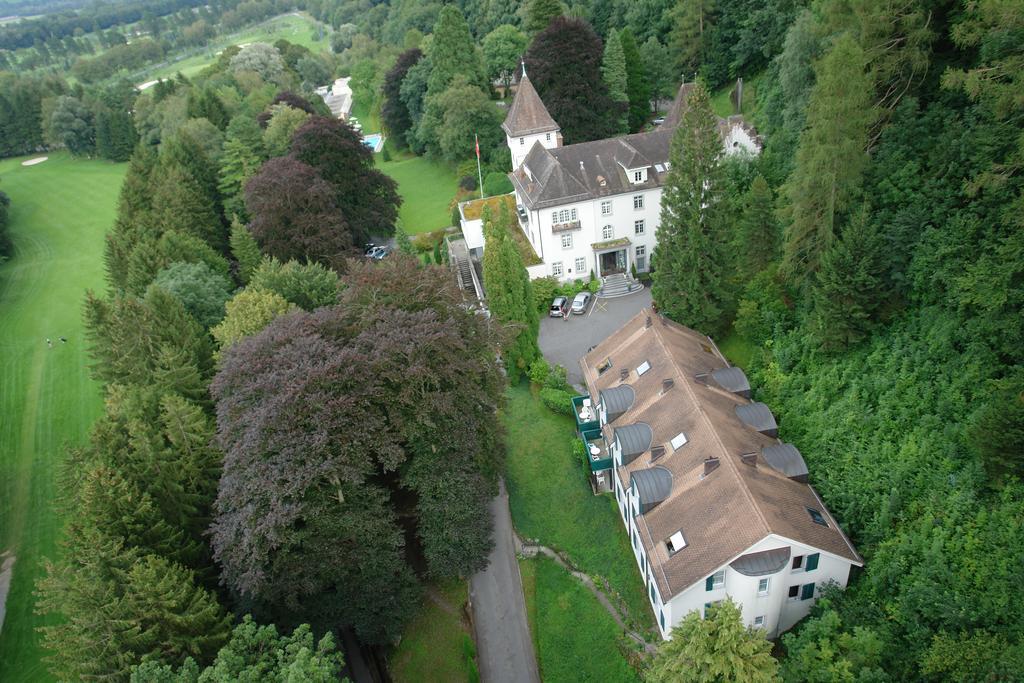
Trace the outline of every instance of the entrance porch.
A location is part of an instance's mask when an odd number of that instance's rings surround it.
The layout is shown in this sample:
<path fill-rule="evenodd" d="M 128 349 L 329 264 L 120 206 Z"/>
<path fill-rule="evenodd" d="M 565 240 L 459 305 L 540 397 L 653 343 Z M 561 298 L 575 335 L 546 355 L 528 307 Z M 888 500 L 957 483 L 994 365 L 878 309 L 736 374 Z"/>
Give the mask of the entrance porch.
<path fill-rule="evenodd" d="M 630 241 L 627 237 L 604 242 L 591 244 L 594 251 L 594 259 L 597 269 L 596 275 L 603 278 L 612 275 L 630 273 Z"/>

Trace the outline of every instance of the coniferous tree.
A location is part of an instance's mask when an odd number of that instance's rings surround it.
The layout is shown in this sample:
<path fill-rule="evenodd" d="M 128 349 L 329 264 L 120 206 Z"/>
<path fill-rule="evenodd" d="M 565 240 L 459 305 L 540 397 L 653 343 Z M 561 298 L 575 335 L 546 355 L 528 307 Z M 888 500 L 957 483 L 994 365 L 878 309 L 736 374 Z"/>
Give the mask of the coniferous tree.
<path fill-rule="evenodd" d="M 747 280 L 762 271 L 777 258 L 779 231 L 774 212 L 774 199 L 771 189 L 763 176 L 759 174 L 754 178 L 744 200 L 744 205 L 738 233 L 739 245 L 738 252 L 743 260 L 740 266 L 741 273 Z"/>
<path fill-rule="evenodd" d="M 483 276 L 488 308 L 496 319 L 512 326 L 515 336 L 503 345 L 503 359 L 512 384 L 517 384 L 520 374 L 527 371 L 529 366 L 538 355 L 537 339 L 539 321 L 528 276 L 518 249 L 509 237 L 508 230 L 517 228 L 510 225 L 507 212 L 499 208 L 497 217 L 492 214 L 489 206 L 484 211 L 483 222 L 487 248 L 484 253 Z"/>
<path fill-rule="evenodd" d="M 172 262 L 158 272 L 150 287 L 161 287 L 176 297 L 193 317 L 207 329 L 220 322 L 224 315 L 224 304 L 230 298 L 232 286 L 228 278 L 224 275 L 215 272 L 203 262 Z"/>
<path fill-rule="evenodd" d="M 628 120 L 630 132 L 638 132 L 648 120 L 651 110 L 651 89 L 643 59 L 633 31 L 628 28 L 621 30 L 620 36 L 625 62 L 627 77 L 627 90 L 629 105 Z"/>
<path fill-rule="evenodd" d="M 788 202 L 787 219 L 784 249 L 784 266 L 787 276 L 799 283 L 818 269 L 821 254 L 830 247 L 839 221 L 859 195 L 864 171 L 868 162 L 867 147 L 869 129 L 875 117 L 872 101 L 872 83 L 865 69 L 866 57 L 862 48 L 849 36 L 845 34 L 838 38 L 830 50 L 815 67 L 817 81 L 811 94 L 807 112 L 807 126 L 800 138 L 795 167 L 783 190 Z"/>
<path fill-rule="evenodd" d="M 698 81 L 689 94 L 688 106 L 672 139 L 670 150 L 671 169 L 662 192 L 660 224 L 657 231 L 658 242 L 653 255 L 654 271 L 652 293 L 660 311 L 683 324 L 708 333 L 717 332 L 721 326 L 724 303 L 727 299 L 725 292 L 723 242 L 725 238 L 719 204 L 722 182 L 720 163 L 723 152 L 716 118 L 711 110 L 708 92 L 702 81 Z"/>
<path fill-rule="evenodd" d="M 300 263 L 294 260 L 283 262 L 271 256 L 263 259 L 251 277 L 250 288 L 274 292 L 301 309 L 311 311 L 317 308 L 337 304 L 339 289 L 339 278 L 336 272 L 318 263 Z"/>
<path fill-rule="evenodd" d="M 603 53 L 601 41 L 588 23 L 582 20 L 558 17 L 545 29 L 535 36 L 527 52 L 526 61 L 528 75 L 553 119 L 558 123 L 567 144 L 571 144 L 610 137 L 615 131 L 617 104 L 609 97 L 607 87 L 599 74 Z"/>
<path fill-rule="evenodd" d="M 740 610 L 732 600 L 728 598 L 707 609 L 708 614 L 703 619 L 698 611 L 692 611 L 672 630 L 672 640 L 661 643 L 657 653 L 645 675 L 647 683 L 712 683 L 720 681 L 743 681 L 751 683 L 773 683 L 778 680 L 778 664 L 771 654 L 771 644 L 760 630 L 747 628 L 742 623 Z"/>
<path fill-rule="evenodd" d="M 622 44 L 617 32 L 611 30 L 605 44 L 601 70 L 603 80 L 608 90 L 609 96 L 615 104 L 614 133 L 620 134 L 628 132 L 629 128 L 628 112 L 629 104 L 627 66 Z"/>
<path fill-rule="evenodd" d="M 162 234 L 171 230 L 193 235 L 205 241 L 212 247 L 219 250 L 225 246 L 226 242 L 224 227 L 215 205 L 197 181 L 182 167 L 161 165 L 151 178 L 152 208 L 149 215 L 153 225 Z"/>
<path fill-rule="evenodd" d="M 225 214 L 246 219 L 243 190 L 245 182 L 255 174 L 267 157 L 263 142 L 262 132 L 256 122 L 250 117 L 242 115 L 232 119 L 228 126 L 220 163 L 218 188 L 223 199 Z"/>
<path fill-rule="evenodd" d="M 652 36 L 641 46 L 641 53 L 644 71 L 656 109 L 658 109 L 662 99 L 672 98 L 673 94 L 673 89 L 676 85 L 676 75 L 673 70 L 668 50 L 656 37 Z"/>
<path fill-rule="evenodd" d="M 527 33 L 532 35 L 542 31 L 547 28 L 556 17 L 562 16 L 563 12 L 563 8 L 559 0 L 530 0 L 526 6 L 526 19 L 524 27 Z"/>
<path fill-rule="evenodd" d="M 685 74 L 688 80 L 692 80 L 704 62 L 712 27 L 715 8 L 714 0 L 681 0 L 671 12 L 672 29 L 668 39 L 668 44 L 672 53 L 676 55 L 676 71 Z"/>
<path fill-rule="evenodd" d="M 232 254 L 238 264 L 237 277 L 244 285 L 248 283 L 253 273 L 260 264 L 263 257 L 258 244 L 246 226 L 235 217 L 232 222 L 229 241 Z"/>
<path fill-rule="evenodd" d="M 156 239 L 158 235 L 149 218 L 152 207 L 151 178 L 157 163 L 156 148 L 143 143 L 137 146 L 133 154 L 119 195 L 117 216 L 114 226 L 105 239 L 104 259 L 108 280 L 115 289 L 124 289 L 127 283 L 129 258 L 139 242 L 146 239 Z"/>
<path fill-rule="evenodd" d="M 383 85 L 383 102 L 381 112 L 381 116 L 384 127 L 399 147 L 408 147 L 408 135 L 413 126 L 412 116 L 406 103 L 401 96 L 402 83 L 410 69 L 418 63 L 423 57 L 423 53 L 417 48 L 412 48 L 400 54 L 394 66 L 386 74 Z"/>
<path fill-rule="evenodd" d="M 457 75 L 464 75 L 471 84 L 475 85 L 486 92 L 490 90 L 479 52 L 474 42 L 463 13 L 455 5 L 444 5 L 440 11 L 434 27 L 430 55 L 431 70 L 427 83 L 427 95 L 438 95 L 448 88 Z"/>
<path fill-rule="evenodd" d="M 873 317 L 885 297 L 883 282 L 885 244 L 865 207 L 856 215 L 843 230 L 841 236 L 822 254 L 813 287 L 813 328 L 823 347 L 830 351 L 841 350 L 866 338 L 873 323 Z"/>

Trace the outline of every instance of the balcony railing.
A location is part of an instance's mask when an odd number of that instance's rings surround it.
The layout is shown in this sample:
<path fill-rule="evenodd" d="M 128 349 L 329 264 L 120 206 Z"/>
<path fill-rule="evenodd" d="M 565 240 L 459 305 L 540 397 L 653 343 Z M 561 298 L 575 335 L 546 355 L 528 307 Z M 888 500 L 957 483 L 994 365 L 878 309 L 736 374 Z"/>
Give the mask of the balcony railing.
<path fill-rule="evenodd" d="M 554 223 L 552 226 L 552 232 L 555 233 L 581 229 L 581 222 L 577 220 L 563 223 Z"/>
<path fill-rule="evenodd" d="M 597 472 L 610 469 L 613 463 L 605 440 L 600 429 L 594 429 L 581 432 L 581 436 L 587 455 L 587 459 L 590 465 L 591 472 Z"/>
<path fill-rule="evenodd" d="M 590 397 L 587 395 L 576 395 L 571 400 L 574 415 L 576 420 L 577 431 L 581 433 L 586 430 L 599 429 L 600 427 L 598 413 L 594 406 L 584 406 L 584 400 L 589 401 Z"/>

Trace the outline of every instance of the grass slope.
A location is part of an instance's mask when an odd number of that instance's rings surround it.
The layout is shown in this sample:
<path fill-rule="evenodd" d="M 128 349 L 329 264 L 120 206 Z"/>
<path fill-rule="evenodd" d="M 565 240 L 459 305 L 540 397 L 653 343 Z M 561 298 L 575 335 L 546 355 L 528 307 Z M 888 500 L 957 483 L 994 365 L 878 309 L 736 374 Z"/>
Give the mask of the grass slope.
<path fill-rule="evenodd" d="M 104 287 L 102 261 L 103 235 L 113 222 L 117 196 L 127 165 L 75 160 L 58 153 L 42 164 L 22 167 L 20 158 L 0 161 L 0 186 L 11 198 L 11 233 L 17 250 L 14 258 L 0 266 L 0 551 L 10 548 L 17 557 L 0 640 L 0 681 L 12 683 L 48 681 L 35 628 L 44 622 L 33 614 L 33 591 L 43 557 L 54 558 L 61 521 L 53 509 L 56 470 L 66 444 L 81 444 L 102 406 L 100 387 L 89 378 L 80 316 L 84 289 Z M 54 341 L 52 350 L 44 343 L 47 336 Z M 61 335 L 69 339 L 65 346 L 57 340 Z"/>
<path fill-rule="evenodd" d="M 598 681 L 605 683 L 639 682 L 639 677 L 618 650 L 619 628 L 593 595 L 551 559 L 539 557 L 531 560 L 519 560 L 528 617 L 542 679 L 547 683 Z"/>
<path fill-rule="evenodd" d="M 462 609 L 468 599 L 468 585 L 466 581 L 455 580 L 431 587 L 444 604 L 444 608 L 428 595 L 424 594 L 419 610 L 404 632 L 401 641 L 389 658 L 389 670 L 395 683 L 454 683 L 476 680 L 475 649 L 469 630 L 462 617 Z"/>
<path fill-rule="evenodd" d="M 504 419 L 508 446 L 506 479 L 513 521 L 520 534 L 566 553 L 579 568 L 592 576 L 603 578 L 622 597 L 629 611 L 629 618 L 639 629 L 654 629 L 654 617 L 612 495 L 593 496 L 580 460 L 573 455 L 574 424 L 571 418 L 555 414 L 543 406 L 525 383 L 509 389 Z"/>

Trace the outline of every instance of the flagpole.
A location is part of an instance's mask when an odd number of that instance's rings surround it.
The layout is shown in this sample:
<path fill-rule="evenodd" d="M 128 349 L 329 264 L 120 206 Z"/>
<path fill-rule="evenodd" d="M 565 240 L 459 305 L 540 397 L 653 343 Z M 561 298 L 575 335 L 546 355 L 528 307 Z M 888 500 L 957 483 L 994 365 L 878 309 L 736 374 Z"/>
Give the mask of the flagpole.
<path fill-rule="evenodd" d="M 480 193 L 481 200 L 484 196 L 482 178 L 482 173 L 480 161 L 480 152 L 478 136 L 477 134 L 474 134 L 475 141 L 475 145 L 478 169 L 478 178 Z"/>

